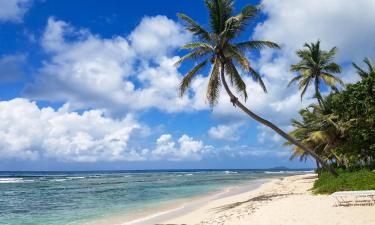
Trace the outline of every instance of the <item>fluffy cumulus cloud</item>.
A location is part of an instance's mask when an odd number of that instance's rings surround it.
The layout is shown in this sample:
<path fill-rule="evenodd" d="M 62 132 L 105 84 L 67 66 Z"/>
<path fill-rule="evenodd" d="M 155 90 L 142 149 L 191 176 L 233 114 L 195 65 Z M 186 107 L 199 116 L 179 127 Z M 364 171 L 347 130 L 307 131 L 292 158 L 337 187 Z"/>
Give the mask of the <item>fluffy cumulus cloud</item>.
<path fill-rule="evenodd" d="M 204 145 L 202 141 L 195 140 L 187 135 L 183 135 L 178 139 L 177 144 L 172 138 L 172 134 L 163 134 L 158 138 L 156 142 L 156 146 L 152 153 L 151 157 L 154 159 L 166 159 L 175 161 L 186 160 L 199 160 L 203 157 L 211 152 L 213 148 L 212 146 Z M 148 152 L 148 150 L 145 151 Z"/>
<path fill-rule="evenodd" d="M 15 158 L 28 160 L 45 159 L 55 159 L 60 161 L 77 162 L 118 161 L 170 160 L 176 161 L 181 160 L 199 160 L 206 155 L 211 152 L 213 147 L 205 145 L 202 141 L 194 139 L 184 134 L 175 142 L 170 134 L 165 134 L 160 136 L 153 147 L 148 149 L 144 149 L 137 146 L 130 146 L 129 142 L 132 134 L 142 129 L 141 125 L 129 115 L 121 119 L 113 119 L 107 116 L 100 110 L 93 110 L 85 111 L 80 114 L 70 111 L 67 104 L 56 110 L 49 107 L 39 108 L 36 103 L 25 99 L 19 98 L 14 100 L 0 102 L 0 159 L 6 159 Z"/>
<path fill-rule="evenodd" d="M 50 18 L 46 27 L 42 41 L 42 46 L 51 56 L 50 60 L 41 68 L 37 80 L 25 89 L 25 95 L 34 99 L 54 101 L 64 101 L 69 102 L 73 108 L 104 108 L 113 113 L 123 113 L 132 110 L 140 110 L 154 107 L 166 111 L 181 111 L 187 104 L 187 99 L 179 99 L 177 88 L 181 78 L 174 63 L 178 58 L 170 54 L 171 49 L 175 49 L 190 38 L 178 24 L 164 16 L 145 17 L 132 33 L 127 37 L 120 36 L 109 39 L 103 39 L 85 29 L 77 29 L 63 21 Z"/>
<path fill-rule="evenodd" d="M 143 18 L 141 22 L 133 31 L 129 36 L 129 40 L 131 44 L 137 55 L 144 58 L 151 59 L 155 57 L 162 57 L 179 47 L 190 39 L 189 35 L 185 33 L 182 27 L 178 24 L 172 20 L 168 19 L 163 16 L 158 16 L 154 17 L 147 17 Z"/>
<path fill-rule="evenodd" d="M 12 99 L 14 100 L 0 102 L 0 146 L 1 158 L 21 158 L 26 159 L 55 158 L 64 161 L 79 161 L 118 160 L 131 159 L 132 153 L 127 151 L 127 145 L 130 134 L 139 128 L 139 124 L 129 116 L 119 120 L 115 120 L 104 116 L 102 111 L 98 110 L 85 111 L 81 114 L 74 112 L 69 112 L 66 105 L 57 110 L 48 107 L 44 108 L 39 108 L 35 103 L 25 99 Z"/>
<path fill-rule="evenodd" d="M 17 22 L 21 22 L 24 15 L 27 11 L 30 6 L 30 0 L 0 0 L 0 22 L 4 21 Z"/>
<path fill-rule="evenodd" d="M 374 13 L 375 7 L 375 2 L 371 0 L 358 0 L 354 1 L 348 0 L 323 0 L 309 1 L 289 0 L 285 1 L 277 0 L 263 0 L 262 2 L 267 18 L 265 22 L 261 24 L 256 28 L 255 37 L 271 39 L 282 44 L 286 52 L 293 54 L 295 49 L 301 47 L 304 42 L 311 42 L 320 39 L 324 47 L 338 46 L 339 50 L 338 55 L 338 60 L 348 62 L 361 59 L 365 56 L 374 56 L 375 45 L 372 38 L 375 34 L 374 30 L 369 28 L 374 26 L 375 17 Z"/>

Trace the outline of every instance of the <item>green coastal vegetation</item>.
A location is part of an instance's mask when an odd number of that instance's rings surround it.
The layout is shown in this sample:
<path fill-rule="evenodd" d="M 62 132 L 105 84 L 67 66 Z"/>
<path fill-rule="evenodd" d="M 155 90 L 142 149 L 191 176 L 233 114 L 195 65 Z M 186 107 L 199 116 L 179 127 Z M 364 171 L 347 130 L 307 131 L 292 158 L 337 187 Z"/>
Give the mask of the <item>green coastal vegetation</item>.
<path fill-rule="evenodd" d="M 304 45 L 302 49 L 295 52 L 301 61 L 291 65 L 290 70 L 296 74 L 287 86 L 297 83 L 301 92 L 301 101 L 310 86 L 315 87 L 314 97 L 317 102 L 299 111 L 300 118 L 291 120 L 293 128 L 291 132 L 287 133 L 271 122 L 256 114 L 245 105 L 248 95 L 243 76 L 249 76 L 260 85 L 264 92 L 268 92 L 261 75 L 251 65 L 248 58 L 252 51 L 267 48 L 281 48 L 278 44 L 268 40 L 254 40 L 240 41 L 239 37 L 246 29 L 247 24 L 258 16 L 261 6 L 246 5 L 238 13 L 234 13 L 234 0 L 204 0 L 209 14 L 208 29 L 200 25 L 187 15 L 179 13 L 178 17 L 184 22 L 187 30 L 192 33 L 195 38 L 193 42 L 185 44 L 182 49 L 190 51 L 175 64 L 177 65 L 189 60 L 194 61 L 194 66 L 185 75 L 180 85 L 180 95 L 183 96 L 187 91 L 194 77 L 205 68 L 210 68 L 206 97 L 211 107 L 217 105 L 221 86 L 223 86 L 232 105 L 256 121 L 272 129 L 286 140 L 285 145 L 294 145 L 290 159 L 298 158 L 303 161 L 311 156 L 316 162 L 320 176 L 315 185 L 316 193 L 329 193 L 333 191 L 374 188 L 375 181 L 373 173 L 375 162 L 375 68 L 370 60 L 366 58 L 364 62 L 368 68 L 362 68 L 353 62 L 353 66 L 361 80 L 354 84 L 346 84 L 338 77 L 343 70 L 334 60 L 337 50 L 336 46 L 327 51 L 321 49 L 319 41 Z M 350 184 L 357 179 L 356 184 Z"/>
<path fill-rule="evenodd" d="M 300 110 L 301 119 L 293 119 L 292 123 L 294 130 L 289 133 L 313 150 L 339 172 L 340 176 L 335 178 L 326 173 L 317 162 L 318 172 L 320 175 L 314 186 L 315 193 L 331 193 L 337 191 L 360 190 L 368 190 L 375 189 L 375 172 L 371 171 L 375 169 L 375 68 L 369 59 L 365 58 L 364 63 L 368 68 L 362 68 L 353 62 L 353 65 L 360 79 L 357 83 L 351 84 L 344 84 L 342 90 L 335 88 L 326 96 L 316 93 L 317 103 L 311 105 L 306 108 Z M 310 157 L 308 153 L 297 147 L 294 147 L 290 159 L 298 158 L 303 161 Z M 307 75 L 312 73 L 306 71 L 306 66 L 301 71 Z M 326 51 L 320 54 L 328 54 Z"/>
<path fill-rule="evenodd" d="M 317 181 L 315 181 L 313 188 L 313 194 L 330 194 L 339 191 L 346 191 L 369 190 L 375 190 L 375 172 L 370 171 L 365 169 L 356 171 L 350 171 L 338 169 L 339 177 L 336 178 L 331 176 L 329 173 L 325 172 L 322 173 Z"/>

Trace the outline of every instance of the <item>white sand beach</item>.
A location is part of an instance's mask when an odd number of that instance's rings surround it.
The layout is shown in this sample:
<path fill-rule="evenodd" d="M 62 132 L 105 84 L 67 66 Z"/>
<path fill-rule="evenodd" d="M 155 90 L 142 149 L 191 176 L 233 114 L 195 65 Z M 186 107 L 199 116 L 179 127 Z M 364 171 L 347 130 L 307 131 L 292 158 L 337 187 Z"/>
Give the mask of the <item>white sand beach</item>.
<path fill-rule="evenodd" d="M 263 185 L 255 190 L 236 195 L 214 200 L 186 214 L 162 222 L 161 224 L 188 224 L 246 225 L 250 224 L 265 225 L 320 225 L 325 224 L 334 225 L 371 225 L 375 224 L 375 206 L 361 206 L 339 207 L 335 206 L 335 200 L 326 195 L 312 195 L 310 190 L 316 177 L 316 174 L 306 174 L 277 179 Z"/>

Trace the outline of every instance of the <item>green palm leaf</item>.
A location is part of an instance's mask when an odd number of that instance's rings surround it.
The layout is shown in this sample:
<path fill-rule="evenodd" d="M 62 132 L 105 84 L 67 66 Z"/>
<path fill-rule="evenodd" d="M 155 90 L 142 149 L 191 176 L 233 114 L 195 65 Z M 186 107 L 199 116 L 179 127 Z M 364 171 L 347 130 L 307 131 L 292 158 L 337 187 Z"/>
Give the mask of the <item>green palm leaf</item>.
<path fill-rule="evenodd" d="M 185 75 L 180 85 L 180 89 L 179 87 L 180 92 L 180 96 L 182 97 L 186 91 L 190 84 L 194 76 L 207 64 L 208 60 L 205 60 L 197 65 Z"/>
<path fill-rule="evenodd" d="M 250 50 L 257 49 L 270 48 L 274 48 L 279 49 L 280 47 L 279 45 L 273 42 L 269 41 L 244 41 L 246 42 L 241 42 L 235 45 L 237 48 Z"/>
<path fill-rule="evenodd" d="M 299 81 L 299 89 L 303 91 L 301 91 L 301 101 L 308 87 L 312 83 L 314 83 L 315 89 L 315 98 L 317 98 L 319 102 L 321 102 L 320 85 L 321 81 L 324 81 L 325 85 L 327 85 L 333 90 L 337 90 L 337 85 L 343 85 L 342 81 L 333 74 L 341 73 L 341 67 L 333 61 L 337 51 L 336 46 L 328 51 L 324 51 L 320 49 L 320 42 L 319 40 L 315 43 L 307 44 L 306 42 L 304 45 L 304 49 L 296 51 L 297 56 L 300 58 L 300 62 L 297 63 L 290 66 L 290 71 L 299 73 L 288 83 L 288 86 L 295 82 Z"/>
<path fill-rule="evenodd" d="M 186 29 L 192 33 L 193 34 L 204 40 L 208 41 L 211 39 L 209 33 L 196 22 L 193 19 L 186 15 L 181 13 L 178 13 L 177 15 L 180 19 L 184 20 L 187 24 Z"/>
<path fill-rule="evenodd" d="M 212 108 L 216 105 L 218 100 L 220 88 L 220 83 L 219 72 L 220 68 L 219 61 L 217 60 L 215 60 L 213 67 L 211 71 L 210 78 L 208 84 L 207 91 L 206 95 L 210 106 Z"/>
<path fill-rule="evenodd" d="M 232 85 L 234 85 L 237 91 L 238 92 L 242 94 L 246 102 L 247 98 L 246 85 L 242 79 L 235 66 L 233 63 L 234 62 L 228 62 L 225 68 L 226 70 L 227 75 L 229 75 Z"/>

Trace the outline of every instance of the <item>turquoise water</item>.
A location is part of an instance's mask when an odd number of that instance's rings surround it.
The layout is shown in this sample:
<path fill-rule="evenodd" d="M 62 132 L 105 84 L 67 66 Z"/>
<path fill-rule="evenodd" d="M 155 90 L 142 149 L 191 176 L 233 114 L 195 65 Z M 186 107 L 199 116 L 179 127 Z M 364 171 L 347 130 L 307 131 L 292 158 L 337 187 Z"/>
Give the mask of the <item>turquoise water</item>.
<path fill-rule="evenodd" d="M 0 172 L 0 224 L 28 225 L 43 224 L 56 225 L 78 223 L 119 213 L 130 214 L 143 209 L 156 203 L 161 203 L 195 196 L 219 190 L 225 187 L 237 184 L 247 183 L 253 179 L 268 178 L 298 172 L 294 171 L 279 172 L 275 171 L 244 170 L 228 171 L 209 171 L 196 170 L 192 171 L 122 171 L 100 172 Z"/>

